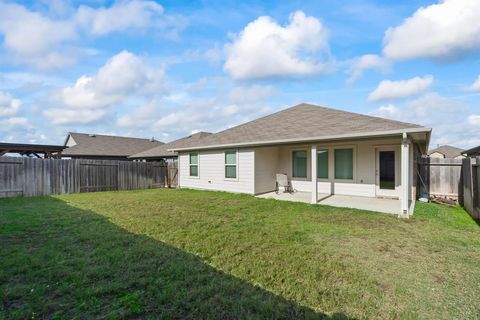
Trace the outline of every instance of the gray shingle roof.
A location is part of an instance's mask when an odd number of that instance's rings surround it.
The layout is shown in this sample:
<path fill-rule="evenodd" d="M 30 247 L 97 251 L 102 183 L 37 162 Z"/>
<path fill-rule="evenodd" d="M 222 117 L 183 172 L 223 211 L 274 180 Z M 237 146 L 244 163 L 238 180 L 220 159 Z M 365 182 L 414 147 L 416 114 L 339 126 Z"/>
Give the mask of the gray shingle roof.
<path fill-rule="evenodd" d="M 178 155 L 176 152 L 168 151 L 170 149 L 175 148 L 180 148 L 184 146 L 189 145 L 192 143 L 199 143 L 201 139 L 209 136 L 213 133 L 205 132 L 199 132 L 186 137 L 184 137 L 179 139 L 153 148 L 148 150 L 131 155 L 129 158 L 139 159 L 154 158 L 174 157 Z"/>
<path fill-rule="evenodd" d="M 463 149 L 462 149 L 448 145 L 443 145 L 428 151 L 428 155 L 433 154 L 431 153 L 437 152 L 444 155 L 446 159 L 447 158 L 454 158 L 461 155 L 463 153 Z"/>
<path fill-rule="evenodd" d="M 174 149 L 200 148 L 212 146 L 241 144 L 250 143 L 254 144 L 258 142 L 287 140 L 291 141 L 311 138 L 328 137 L 339 135 L 357 134 L 407 129 L 421 129 L 430 130 L 419 125 L 370 116 L 328 108 L 307 104 L 300 104 L 266 116 L 220 132 L 207 137 L 196 144 L 192 143 L 183 147 L 175 147 Z"/>
<path fill-rule="evenodd" d="M 476 147 L 462 151 L 463 154 L 467 154 L 469 156 L 480 154 L 480 146 L 478 146 Z"/>
<path fill-rule="evenodd" d="M 163 142 L 147 139 L 127 137 L 103 135 L 92 135 L 84 133 L 75 133 L 71 132 L 69 134 L 77 144 L 68 148 L 62 152 L 63 156 L 126 156 L 146 150 L 156 146 L 163 145 Z"/>

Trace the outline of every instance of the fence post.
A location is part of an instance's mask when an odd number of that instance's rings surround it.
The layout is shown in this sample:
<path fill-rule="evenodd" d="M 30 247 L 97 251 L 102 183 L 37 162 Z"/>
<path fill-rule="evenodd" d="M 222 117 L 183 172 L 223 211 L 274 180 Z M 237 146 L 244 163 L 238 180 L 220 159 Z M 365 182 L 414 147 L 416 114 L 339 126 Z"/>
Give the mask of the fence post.
<path fill-rule="evenodd" d="M 463 196 L 464 207 L 471 215 L 473 211 L 473 186 L 472 167 L 471 158 L 468 157 L 463 159 L 462 163 L 463 169 Z"/>
<path fill-rule="evenodd" d="M 480 219 L 480 156 L 476 156 L 476 161 L 475 168 L 472 167 L 472 174 L 476 174 L 473 180 L 475 184 L 472 186 L 473 196 L 474 218 L 476 219 Z"/>

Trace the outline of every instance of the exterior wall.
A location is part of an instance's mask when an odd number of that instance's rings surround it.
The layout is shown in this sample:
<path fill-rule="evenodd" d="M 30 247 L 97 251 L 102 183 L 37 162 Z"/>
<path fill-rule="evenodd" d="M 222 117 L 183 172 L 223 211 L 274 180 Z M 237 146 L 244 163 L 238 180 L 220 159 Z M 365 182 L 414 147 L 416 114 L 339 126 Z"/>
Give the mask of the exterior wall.
<path fill-rule="evenodd" d="M 276 185 L 275 181 L 275 177 L 277 173 L 277 169 L 279 160 L 279 147 L 264 147 L 260 148 L 255 148 L 255 194 L 259 194 L 269 192 L 275 190 Z"/>
<path fill-rule="evenodd" d="M 70 134 L 69 136 L 68 134 L 67 140 L 65 144 L 65 146 L 70 147 L 74 146 L 75 144 L 76 146 L 76 143 Z"/>
<path fill-rule="evenodd" d="M 199 151 L 198 177 L 190 177 L 189 172 L 189 153 L 181 153 L 179 156 L 179 186 L 186 188 L 226 191 L 232 192 L 254 194 L 254 164 L 255 158 L 253 149 L 237 149 L 237 179 L 229 179 L 225 178 L 225 150 L 219 150 Z"/>
<path fill-rule="evenodd" d="M 318 144 L 317 149 L 329 149 L 329 179 L 317 179 L 318 189 L 318 193 L 348 195 L 374 197 L 377 195 L 376 188 L 376 149 L 385 147 L 395 149 L 396 163 L 396 188 L 394 197 L 400 196 L 400 185 L 401 181 L 400 176 L 400 150 L 401 138 L 387 139 L 364 140 Z M 279 155 L 278 172 L 287 174 L 292 183 L 293 188 L 299 191 L 305 191 L 309 192 L 311 189 L 311 172 L 310 145 L 279 146 Z M 354 155 L 353 172 L 353 180 L 338 180 L 334 178 L 334 150 L 337 148 L 344 148 L 346 147 L 353 148 Z M 296 150 L 305 150 L 307 153 L 307 178 L 304 179 L 292 177 L 292 152 Z"/>
<path fill-rule="evenodd" d="M 445 156 L 441 153 L 438 152 L 434 152 L 430 154 L 429 157 L 434 158 L 445 158 Z"/>
<path fill-rule="evenodd" d="M 214 190 L 253 194 L 259 194 L 275 190 L 275 173 L 285 173 L 292 182 L 293 189 L 310 192 L 312 188 L 311 175 L 311 145 L 287 145 L 241 149 L 237 149 L 237 179 L 225 179 L 224 150 L 199 151 L 199 177 L 189 177 L 189 153 L 180 153 L 179 158 L 179 186 L 188 188 Z M 317 179 L 318 193 L 373 197 L 377 197 L 377 178 L 376 174 L 377 152 L 379 148 L 395 150 L 396 162 L 396 187 L 391 196 L 400 197 L 401 176 L 400 172 L 401 164 L 401 154 L 400 150 L 401 138 L 395 138 L 326 143 L 318 144 L 317 150 L 329 149 L 329 179 Z M 352 147 L 354 155 L 353 167 L 353 180 L 339 180 L 334 178 L 334 149 Z M 296 150 L 303 150 L 307 152 L 307 178 L 292 178 L 292 152 Z M 415 198 L 414 189 L 414 147 L 411 143 L 409 158 L 409 196 L 411 200 Z"/>

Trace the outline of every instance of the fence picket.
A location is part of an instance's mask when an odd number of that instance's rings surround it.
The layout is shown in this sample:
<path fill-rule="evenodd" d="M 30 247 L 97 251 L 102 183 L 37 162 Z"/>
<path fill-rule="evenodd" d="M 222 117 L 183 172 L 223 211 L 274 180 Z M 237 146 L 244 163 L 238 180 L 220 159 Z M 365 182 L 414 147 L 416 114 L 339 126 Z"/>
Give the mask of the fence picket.
<path fill-rule="evenodd" d="M 69 159 L 69 160 L 0 157 L 0 197 L 8 197 L 21 195 L 30 196 L 77 193 L 82 192 L 141 189 L 165 187 L 168 167 L 164 162 L 135 162 L 112 160 Z"/>

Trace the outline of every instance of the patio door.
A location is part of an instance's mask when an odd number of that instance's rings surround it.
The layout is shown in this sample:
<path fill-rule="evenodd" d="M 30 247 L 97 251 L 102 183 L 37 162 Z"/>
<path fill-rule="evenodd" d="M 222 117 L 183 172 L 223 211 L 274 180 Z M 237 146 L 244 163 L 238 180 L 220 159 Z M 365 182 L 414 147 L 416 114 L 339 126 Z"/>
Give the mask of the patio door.
<path fill-rule="evenodd" d="M 377 148 L 376 153 L 376 196 L 393 197 L 398 197 L 398 193 L 396 188 L 398 179 L 397 175 L 398 169 L 397 171 L 398 162 L 397 164 L 396 150 L 392 148 L 387 148 L 383 147 L 381 148 Z"/>

